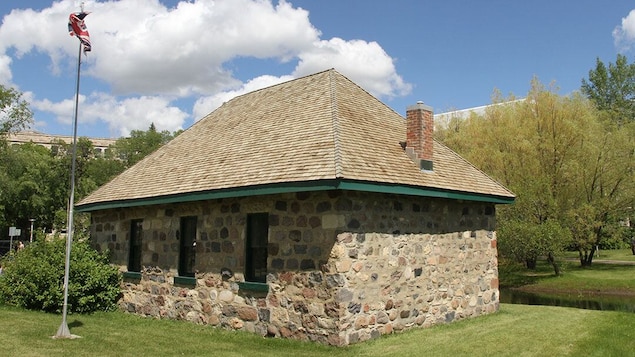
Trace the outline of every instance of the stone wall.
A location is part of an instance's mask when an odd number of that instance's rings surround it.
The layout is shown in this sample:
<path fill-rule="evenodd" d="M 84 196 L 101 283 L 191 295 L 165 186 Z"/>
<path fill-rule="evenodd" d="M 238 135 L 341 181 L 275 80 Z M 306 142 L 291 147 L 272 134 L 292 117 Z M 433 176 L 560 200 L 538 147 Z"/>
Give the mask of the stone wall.
<path fill-rule="evenodd" d="M 309 193 L 285 194 L 101 211 L 92 213 L 91 239 L 97 249 L 110 251 L 112 262 L 125 271 L 128 257 L 130 220 L 143 218 L 142 273 L 140 279 L 126 279 L 120 306 L 126 311 L 148 316 L 189 320 L 197 323 L 255 332 L 262 335 L 317 341 L 334 345 L 345 345 L 416 326 L 428 326 L 495 311 L 498 307 L 498 288 L 494 205 L 483 203 L 345 191 L 325 191 Z M 262 292 L 245 289 L 243 276 L 246 214 L 269 212 L 268 291 Z M 180 216 L 198 216 L 195 285 L 174 284 L 178 265 L 178 233 Z M 235 274 L 224 281 L 220 273 L 221 269 L 229 269 Z"/>
<path fill-rule="evenodd" d="M 495 232 L 486 230 L 439 234 L 402 234 L 398 235 L 377 233 L 363 234 L 346 233 L 338 235 L 338 242 L 333 249 L 330 269 L 340 274 L 344 283 L 338 293 L 337 300 L 343 310 L 340 318 L 342 329 L 340 337 L 343 344 L 354 343 L 415 326 L 425 327 L 497 311 L 499 295 Z"/>

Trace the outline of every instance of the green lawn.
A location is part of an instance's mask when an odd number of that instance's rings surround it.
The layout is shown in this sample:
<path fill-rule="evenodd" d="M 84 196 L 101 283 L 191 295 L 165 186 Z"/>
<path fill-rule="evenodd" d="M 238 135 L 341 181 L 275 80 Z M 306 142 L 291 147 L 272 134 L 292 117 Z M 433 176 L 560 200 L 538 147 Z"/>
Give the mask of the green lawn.
<path fill-rule="evenodd" d="M 631 355 L 635 349 L 635 316 L 631 313 L 606 312 L 553 307 L 513 305 L 502 304 L 499 313 L 427 329 L 417 329 L 384 337 L 380 339 L 343 348 L 331 347 L 310 343 L 277 339 L 267 339 L 248 333 L 231 332 L 181 321 L 152 320 L 118 312 L 87 315 L 70 315 L 68 320 L 71 333 L 82 337 L 70 340 L 51 339 L 61 322 L 61 316 L 0 306 L 0 328 L 1 354 L 8 356 L 250 356 L 517 356 L 620 356 Z"/>
<path fill-rule="evenodd" d="M 633 255 L 631 249 L 627 249 L 605 250 L 599 250 L 594 253 L 594 260 L 613 260 L 622 261 L 635 262 L 635 255 Z M 565 252 L 564 257 L 572 259 L 580 259 L 577 251 L 574 252 Z"/>
<path fill-rule="evenodd" d="M 561 276 L 555 276 L 552 267 L 544 260 L 539 260 L 535 270 L 528 270 L 519 265 L 500 263 L 499 268 L 499 276 L 502 287 L 516 287 L 523 286 L 523 290 L 534 291 L 552 291 L 577 292 L 583 295 L 589 295 L 601 293 L 606 294 L 632 294 L 635 301 L 635 265 L 620 264 L 621 261 L 635 261 L 630 250 L 623 249 L 614 251 L 601 251 L 602 261 L 596 260 L 591 267 L 581 267 L 579 261 L 570 258 L 577 257 L 573 252 L 567 252 L 560 262 L 561 270 Z M 612 264 L 601 262 L 608 259 Z"/>
<path fill-rule="evenodd" d="M 232 332 L 182 321 L 153 320 L 119 312 L 69 316 L 68 323 L 71 333 L 82 337 L 70 340 L 52 340 L 61 322 L 61 316 L 30 311 L 0 305 L 0 355 L 13 356 L 282 356 L 545 356 L 622 356 L 633 355 L 635 350 L 635 313 L 598 311 L 556 307 L 501 304 L 499 313 L 426 329 L 415 329 L 343 348 L 337 348 L 311 343 L 277 339 L 266 339 L 250 333 Z M 595 264 L 590 268 L 580 268 L 578 262 L 566 261 L 563 265 L 563 276 L 555 277 L 550 267 L 542 261 L 534 272 L 505 265 L 500 266 L 501 284 L 506 281 L 531 283 L 529 288 L 559 291 L 576 291 L 580 293 L 617 291 L 623 294 L 635 294 L 635 265 Z M 613 256 L 622 261 L 629 256 L 619 252 L 601 254 L 602 258 Z"/>
<path fill-rule="evenodd" d="M 524 287 L 524 290 L 532 291 L 556 291 L 575 292 L 582 296 L 591 296 L 597 294 L 619 295 L 628 294 L 632 295 L 635 301 L 635 266 L 628 265 L 596 264 L 589 268 L 582 268 L 576 263 L 566 262 L 563 266 L 563 271 L 561 276 L 556 277 L 552 274 L 545 276 L 536 276 L 536 280 L 531 284 Z"/>

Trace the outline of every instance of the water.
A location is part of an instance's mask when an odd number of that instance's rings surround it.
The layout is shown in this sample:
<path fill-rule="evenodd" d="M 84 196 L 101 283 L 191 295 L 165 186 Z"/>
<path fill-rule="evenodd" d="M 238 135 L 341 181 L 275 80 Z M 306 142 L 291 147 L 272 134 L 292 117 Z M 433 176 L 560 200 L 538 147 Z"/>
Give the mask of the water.
<path fill-rule="evenodd" d="M 530 293 L 522 291 L 507 289 L 500 289 L 500 302 L 504 303 L 534 305 L 560 306 L 567 307 L 572 307 L 584 309 L 635 312 L 635 298 L 632 296 L 618 296 L 614 295 L 604 296 L 582 297 L 575 294 L 563 294 L 555 295 Z"/>

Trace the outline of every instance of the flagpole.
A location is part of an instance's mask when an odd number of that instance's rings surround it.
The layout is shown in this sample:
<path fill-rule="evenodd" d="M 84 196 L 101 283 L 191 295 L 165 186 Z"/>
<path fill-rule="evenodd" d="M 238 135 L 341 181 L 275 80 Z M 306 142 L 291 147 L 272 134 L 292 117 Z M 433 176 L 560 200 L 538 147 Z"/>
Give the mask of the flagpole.
<path fill-rule="evenodd" d="M 64 294 L 63 301 L 62 322 L 54 338 L 75 338 L 80 336 L 71 335 L 67 322 L 69 276 L 71 247 L 73 239 L 74 228 L 73 227 L 74 200 L 75 186 L 76 159 L 77 151 L 77 126 L 80 78 L 81 56 L 82 44 L 80 41 L 79 46 L 77 68 L 75 106 L 74 116 L 73 133 L 71 176 L 71 184 L 68 211 L 67 233 L 66 242 L 65 267 L 64 278 Z"/>

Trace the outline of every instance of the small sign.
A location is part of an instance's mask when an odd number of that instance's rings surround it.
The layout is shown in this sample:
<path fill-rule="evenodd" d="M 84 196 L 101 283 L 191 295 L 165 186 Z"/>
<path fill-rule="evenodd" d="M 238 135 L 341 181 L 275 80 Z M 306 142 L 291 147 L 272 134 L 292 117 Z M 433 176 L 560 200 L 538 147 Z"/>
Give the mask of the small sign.
<path fill-rule="evenodd" d="M 9 227 L 9 236 L 12 237 L 20 236 L 21 234 L 21 229 L 17 229 L 16 227 Z"/>

